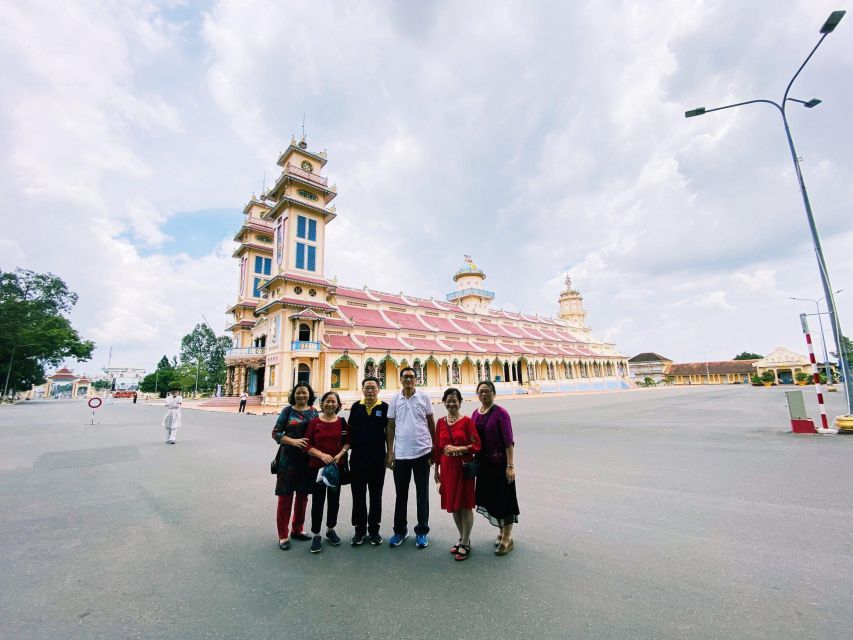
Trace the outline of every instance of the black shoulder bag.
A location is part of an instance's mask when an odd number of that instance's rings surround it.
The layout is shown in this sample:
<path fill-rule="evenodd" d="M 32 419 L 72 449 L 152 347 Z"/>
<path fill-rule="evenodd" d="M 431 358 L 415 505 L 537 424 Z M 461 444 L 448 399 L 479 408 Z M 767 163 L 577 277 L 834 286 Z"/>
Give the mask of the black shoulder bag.
<path fill-rule="evenodd" d="M 270 474 L 275 475 L 285 472 L 287 465 L 287 450 L 284 444 L 279 444 L 279 448 L 274 459 L 270 462 Z M 283 436 L 286 431 L 286 427 L 291 414 L 291 407 L 288 406 L 285 410 L 286 414 L 284 422 L 285 427 L 282 431 Z"/>

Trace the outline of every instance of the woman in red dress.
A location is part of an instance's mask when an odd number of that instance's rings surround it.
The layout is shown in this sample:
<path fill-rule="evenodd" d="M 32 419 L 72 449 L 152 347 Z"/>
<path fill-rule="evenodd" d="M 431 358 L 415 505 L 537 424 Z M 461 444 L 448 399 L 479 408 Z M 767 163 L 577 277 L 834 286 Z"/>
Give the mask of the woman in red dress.
<path fill-rule="evenodd" d="M 468 417 L 459 415 L 462 399 L 461 392 L 455 388 L 448 388 L 443 395 L 443 402 L 447 410 L 447 416 L 439 419 L 436 427 L 435 440 L 435 478 L 441 497 L 441 508 L 452 514 L 460 536 L 459 542 L 450 549 L 457 561 L 465 560 L 470 553 L 470 535 L 474 522 L 473 510 L 475 503 L 475 480 L 464 475 L 463 464 L 474 460 L 474 456 L 481 448 L 478 432 L 472 420 Z"/>

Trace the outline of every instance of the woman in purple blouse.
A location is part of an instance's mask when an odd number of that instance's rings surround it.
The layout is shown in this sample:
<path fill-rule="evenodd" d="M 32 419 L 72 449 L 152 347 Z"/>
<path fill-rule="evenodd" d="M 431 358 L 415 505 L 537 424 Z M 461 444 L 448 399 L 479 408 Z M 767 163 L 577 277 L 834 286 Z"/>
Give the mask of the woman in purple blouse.
<path fill-rule="evenodd" d="M 514 458 L 514 440 L 510 416 L 504 408 L 494 404 L 495 394 L 495 385 L 489 381 L 481 381 L 477 387 L 477 394 L 482 406 L 473 412 L 472 418 L 477 428 L 482 445 L 480 456 L 480 471 L 476 485 L 475 500 L 478 512 L 486 517 L 492 524 L 500 529 L 500 533 L 495 543 L 497 556 L 504 556 L 513 549 L 512 527 L 518 520 L 519 510 L 516 493 Z"/>

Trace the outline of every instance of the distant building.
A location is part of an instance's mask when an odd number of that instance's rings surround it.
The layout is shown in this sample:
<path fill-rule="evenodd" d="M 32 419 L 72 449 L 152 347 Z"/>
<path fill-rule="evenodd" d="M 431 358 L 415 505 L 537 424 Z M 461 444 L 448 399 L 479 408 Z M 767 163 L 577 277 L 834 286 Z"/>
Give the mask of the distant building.
<path fill-rule="evenodd" d="M 35 386 L 24 395 L 29 399 L 46 398 L 80 398 L 91 397 L 94 393 L 91 381 L 86 375 L 78 376 L 66 367 L 58 370 L 53 374 L 47 377 L 47 383 Z"/>
<path fill-rule="evenodd" d="M 111 390 L 126 390 L 137 391 L 146 373 L 145 369 L 132 368 L 112 367 L 112 368 L 103 368 L 104 378 L 111 380 Z"/>
<path fill-rule="evenodd" d="M 331 202 L 338 191 L 321 172 L 328 159 L 325 152 L 310 151 L 305 140 L 293 140 L 277 161 L 282 171 L 269 191 L 249 201 L 244 210 L 245 218 L 234 239 L 240 243 L 233 256 L 239 260 L 239 283 L 236 302 L 226 311 L 234 316 L 227 328 L 233 335 L 233 348 L 226 353 L 227 372 L 226 395 L 263 395 L 267 404 L 283 404 L 296 381 L 308 381 L 318 393 L 332 389 L 357 395 L 362 377 L 375 374 L 384 390 L 398 389 L 400 369 L 408 365 L 414 368 L 419 386 L 436 390 L 455 384 L 469 393 L 480 379 L 494 381 L 500 393 L 526 393 L 528 386 L 543 392 L 629 387 L 627 361 L 612 344 L 594 338 L 586 324 L 581 295 L 568 280 L 558 300 L 559 317 L 545 317 L 496 309 L 490 305 L 496 294 L 483 288 L 486 275 L 469 256 L 453 276 L 456 289 L 443 299 L 425 298 L 405 293 L 388 293 L 363 287 L 346 286 L 325 276 L 326 226 L 338 216 Z M 393 237 L 376 238 L 376 260 L 388 259 L 382 243 L 393 242 Z M 423 260 L 425 254 L 407 259 Z"/>
<path fill-rule="evenodd" d="M 761 359 L 755 361 L 756 375 L 760 376 L 766 371 L 772 371 L 778 384 L 794 384 L 797 373 L 804 373 L 811 376 L 812 372 L 810 360 L 807 356 L 796 353 L 783 347 L 777 347 L 772 353 Z M 834 364 L 830 364 L 830 368 L 834 376 L 838 374 Z M 820 373 L 825 373 L 825 365 L 821 363 L 818 367 Z"/>
<path fill-rule="evenodd" d="M 649 377 L 656 383 L 662 382 L 668 373 L 669 367 L 672 363 L 672 360 L 653 352 L 646 352 L 636 355 L 628 360 L 630 374 L 634 381 L 638 383 L 644 382 L 645 378 Z"/>
<path fill-rule="evenodd" d="M 674 363 L 669 366 L 668 375 L 672 377 L 672 383 L 678 385 L 721 384 L 749 384 L 751 376 L 755 374 L 754 364 L 757 360 L 726 360 L 724 361 L 716 361 L 684 363 Z"/>

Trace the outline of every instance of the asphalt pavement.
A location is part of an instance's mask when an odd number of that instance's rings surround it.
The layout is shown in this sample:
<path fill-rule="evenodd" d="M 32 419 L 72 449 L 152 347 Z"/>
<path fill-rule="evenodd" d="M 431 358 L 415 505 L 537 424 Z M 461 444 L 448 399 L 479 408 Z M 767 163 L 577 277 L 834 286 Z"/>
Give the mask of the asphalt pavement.
<path fill-rule="evenodd" d="M 437 493 L 432 492 L 430 547 L 417 551 L 413 536 L 399 549 L 388 548 L 395 490 L 390 474 L 386 478 L 381 547 L 349 547 L 351 498 L 344 488 L 338 531 L 345 543 L 312 556 L 305 541 L 284 552 L 276 546 L 274 481 L 268 466 L 277 448 L 269 436 L 275 418 L 185 409 L 177 446 L 165 445 L 160 406 L 118 401 L 93 413 L 82 401 L 39 401 L 0 408 L 0 637 L 12 639 L 378 638 L 787 639 L 853 639 L 853 549 L 850 532 L 853 521 L 853 436 L 796 436 L 790 433 L 782 388 L 736 386 L 654 389 L 549 398 L 502 400 L 514 420 L 520 519 L 515 531 L 515 550 L 503 558 L 493 555 L 494 528 L 476 515 L 471 558 L 456 563 L 448 550 L 457 539 L 451 516 L 439 510 Z M 843 412 L 841 394 L 827 394 L 831 416 Z M 807 407 L 817 416 L 813 390 L 805 389 Z M 414 521 L 414 491 L 412 487 L 409 520 Z"/>

